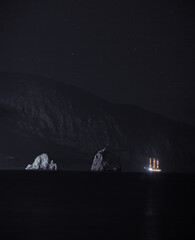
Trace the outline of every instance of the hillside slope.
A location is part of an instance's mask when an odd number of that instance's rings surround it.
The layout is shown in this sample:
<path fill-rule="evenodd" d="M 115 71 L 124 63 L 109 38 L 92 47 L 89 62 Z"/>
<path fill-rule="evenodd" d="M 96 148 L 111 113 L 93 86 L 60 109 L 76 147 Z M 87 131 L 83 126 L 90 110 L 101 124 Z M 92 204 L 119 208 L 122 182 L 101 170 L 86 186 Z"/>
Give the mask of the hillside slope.
<path fill-rule="evenodd" d="M 160 158 L 161 168 L 166 171 L 194 171 L 195 164 L 194 157 L 194 137 L 195 129 L 190 126 L 170 120 L 162 116 L 131 105 L 121 105 L 108 102 L 78 88 L 47 79 L 36 75 L 13 73 L 1 73 L 0 76 L 0 147 L 0 168 L 22 169 L 35 158 L 39 154 L 45 152 L 49 154 L 50 159 L 53 158 L 58 165 L 60 169 L 69 170 L 89 170 L 95 153 L 102 148 L 108 143 L 120 152 L 122 161 L 122 167 L 124 171 L 142 171 L 146 164 L 148 156 Z"/>

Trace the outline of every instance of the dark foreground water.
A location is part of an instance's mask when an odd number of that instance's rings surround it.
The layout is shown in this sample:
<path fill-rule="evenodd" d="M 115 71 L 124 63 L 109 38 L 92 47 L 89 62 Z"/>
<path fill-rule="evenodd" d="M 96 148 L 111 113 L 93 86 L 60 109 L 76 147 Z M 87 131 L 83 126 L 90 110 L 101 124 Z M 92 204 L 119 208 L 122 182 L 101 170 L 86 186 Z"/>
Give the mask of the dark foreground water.
<path fill-rule="evenodd" d="M 193 239 L 195 224 L 195 175 L 188 175 L 155 173 L 128 173 L 118 174 L 110 173 L 104 174 L 69 172 L 42 172 L 20 171 L 0 171 L 0 239 L 4 240 L 9 239 L 86 239 L 97 240 L 106 239 L 118 240 L 125 239 L 132 240 L 141 239 Z"/>

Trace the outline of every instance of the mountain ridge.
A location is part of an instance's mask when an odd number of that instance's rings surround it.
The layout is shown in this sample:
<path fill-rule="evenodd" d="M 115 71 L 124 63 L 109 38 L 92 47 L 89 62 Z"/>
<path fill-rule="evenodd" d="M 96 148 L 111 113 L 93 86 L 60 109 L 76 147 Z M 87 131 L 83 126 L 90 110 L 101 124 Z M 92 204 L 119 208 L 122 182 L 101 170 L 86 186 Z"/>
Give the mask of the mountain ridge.
<path fill-rule="evenodd" d="M 168 119 L 168 118 L 144 109 L 131 105 L 111 103 L 81 89 L 70 85 L 68 85 L 35 75 L 18 73 L 0 73 L 0 112 L 1 116 L 0 129 L 7 129 L 10 135 L 18 134 L 20 139 L 29 139 L 28 151 L 32 145 L 32 154 L 29 156 L 35 156 L 36 141 L 45 142 L 49 147 L 43 147 L 43 151 L 47 153 L 51 151 L 52 157 L 55 162 L 55 155 L 60 155 L 56 153 L 55 149 L 60 149 L 61 155 L 59 162 L 63 163 L 61 168 L 67 170 L 67 165 L 77 165 L 76 169 L 88 170 L 94 155 L 108 143 L 117 149 L 121 149 L 121 157 L 123 160 L 123 170 L 128 171 L 137 171 L 142 170 L 149 156 L 158 157 L 161 161 L 163 167 L 168 171 L 191 171 L 191 165 L 194 165 L 194 152 L 192 149 L 193 142 L 194 128 L 188 125 Z M 188 159 L 187 165 L 182 170 L 182 159 Z M 22 157 L 22 150 L 16 150 L 14 154 L 18 151 L 18 155 Z M 32 161 L 31 159 L 21 161 L 26 163 Z M 2 120 L 7 116 L 8 123 Z M 2 136 L 0 142 L 4 142 Z M 37 156 L 41 153 L 37 151 Z M 41 146 L 42 142 L 39 147 L 41 152 Z M 77 153 L 75 157 L 73 153 Z"/>

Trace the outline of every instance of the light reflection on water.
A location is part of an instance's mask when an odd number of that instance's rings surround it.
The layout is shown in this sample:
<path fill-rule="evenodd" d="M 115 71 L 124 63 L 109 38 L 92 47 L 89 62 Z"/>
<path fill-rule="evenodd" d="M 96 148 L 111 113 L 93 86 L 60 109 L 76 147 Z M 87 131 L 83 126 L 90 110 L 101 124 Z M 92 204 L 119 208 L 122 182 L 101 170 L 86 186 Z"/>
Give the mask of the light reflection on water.
<path fill-rule="evenodd" d="M 160 219 L 159 210 L 159 203 L 155 197 L 154 191 L 154 186 L 149 185 L 147 186 L 146 199 L 146 206 L 144 222 L 144 230 L 143 230 L 145 238 L 146 239 L 156 240 L 161 239 L 160 236 L 160 228 L 159 223 L 160 225 L 159 217 Z"/>
<path fill-rule="evenodd" d="M 189 239 L 186 235 L 193 231 L 193 223 L 189 221 L 190 217 L 194 217 L 195 187 L 195 177 L 190 178 L 177 176 L 145 175 L 140 174 L 134 175 L 130 174 L 126 175 L 93 175 L 85 173 L 58 173 L 54 174 L 35 172 L 37 173 L 27 172 L 22 173 L 16 172 L 1 172 L 0 176 L 1 182 L 0 190 L 1 194 L 0 205 L 0 222 L 4 229 L 5 235 L 14 233 L 19 234 L 26 234 L 25 239 L 37 239 L 37 235 L 40 236 L 56 239 L 56 233 L 64 239 L 95 240 L 103 239 L 110 240 L 135 239 L 146 240 L 173 239 Z M 182 235 L 187 237 L 180 238 Z"/>

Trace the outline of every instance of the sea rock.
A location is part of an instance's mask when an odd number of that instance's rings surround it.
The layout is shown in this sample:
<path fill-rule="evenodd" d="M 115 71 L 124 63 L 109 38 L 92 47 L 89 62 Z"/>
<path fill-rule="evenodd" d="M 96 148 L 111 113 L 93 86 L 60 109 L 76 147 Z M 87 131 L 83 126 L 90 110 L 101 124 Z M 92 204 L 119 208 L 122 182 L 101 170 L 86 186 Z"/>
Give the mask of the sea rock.
<path fill-rule="evenodd" d="M 47 154 L 44 153 L 36 157 L 35 162 L 34 160 L 33 164 L 30 164 L 24 169 L 29 170 L 57 170 L 57 164 L 53 162 L 53 161 L 52 159 L 49 163 L 49 159 Z"/>
<path fill-rule="evenodd" d="M 95 156 L 91 167 L 91 171 L 121 171 L 121 164 L 120 157 L 116 150 L 106 147 L 98 152 Z"/>

